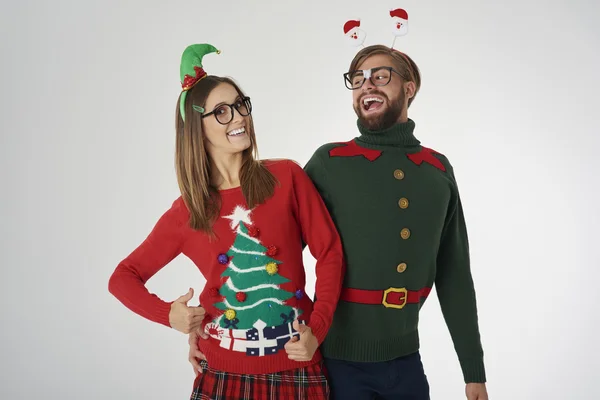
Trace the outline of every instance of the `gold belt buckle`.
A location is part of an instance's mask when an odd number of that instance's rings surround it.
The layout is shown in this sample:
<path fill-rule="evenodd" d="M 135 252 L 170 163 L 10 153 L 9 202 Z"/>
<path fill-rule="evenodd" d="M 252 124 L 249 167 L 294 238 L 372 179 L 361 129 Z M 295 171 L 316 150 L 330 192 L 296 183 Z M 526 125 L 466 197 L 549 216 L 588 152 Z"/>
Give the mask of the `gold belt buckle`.
<path fill-rule="evenodd" d="M 395 288 L 391 287 L 387 289 L 386 289 L 383 296 L 382 303 L 386 308 L 390 308 L 401 309 L 406 305 L 407 299 L 407 293 L 408 293 L 406 288 Z M 399 304 L 392 304 L 387 301 L 387 298 L 390 293 L 401 293 L 405 295 L 401 296 L 400 297 L 403 303 Z"/>

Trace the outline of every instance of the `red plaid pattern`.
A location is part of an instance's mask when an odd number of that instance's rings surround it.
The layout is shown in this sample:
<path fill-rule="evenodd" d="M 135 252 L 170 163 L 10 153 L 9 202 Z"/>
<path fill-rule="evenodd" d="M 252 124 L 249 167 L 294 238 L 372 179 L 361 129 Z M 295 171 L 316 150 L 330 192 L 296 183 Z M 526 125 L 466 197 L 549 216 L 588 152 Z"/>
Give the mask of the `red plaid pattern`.
<path fill-rule="evenodd" d="M 323 362 L 316 363 L 308 367 L 268 374 L 257 375 L 228 373 L 211 369 L 203 359 L 201 363 L 203 371 L 196 380 L 195 387 L 190 400 L 328 400 L 330 391 Z"/>

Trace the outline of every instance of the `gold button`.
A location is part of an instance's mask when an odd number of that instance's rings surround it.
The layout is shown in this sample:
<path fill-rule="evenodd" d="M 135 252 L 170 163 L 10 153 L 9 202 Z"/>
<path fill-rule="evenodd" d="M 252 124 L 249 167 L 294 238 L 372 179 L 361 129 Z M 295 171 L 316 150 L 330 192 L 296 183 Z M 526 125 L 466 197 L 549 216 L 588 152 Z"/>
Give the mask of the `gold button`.
<path fill-rule="evenodd" d="M 408 239 L 410 236 L 410 230 L 408 228 L 404 228 L 403 230 L 402 228 L 401 235 L 402 239 Z"/>
<path fill-rule="evenodd" d="M 399 169 L 396 169 L 394 172 L 394 176 L 397 180 L 401 180 L 405 178 L 403 177 L 405 176 L 403 171 Z"/>
<path fill-rule="evenodd" d="M 407 199 L 405 198 L 401 198 L 398 203 L 400 208 L 403 209 L 409 208 L 408 207 L 409 203 Z"/>
<path fill-rule="evenodd" d="M 405 263 L 400 263 L 397 267 L 397 271 L 398 273 L 402 273 L 406 270 L 407 266 L 407 264 Z"/>

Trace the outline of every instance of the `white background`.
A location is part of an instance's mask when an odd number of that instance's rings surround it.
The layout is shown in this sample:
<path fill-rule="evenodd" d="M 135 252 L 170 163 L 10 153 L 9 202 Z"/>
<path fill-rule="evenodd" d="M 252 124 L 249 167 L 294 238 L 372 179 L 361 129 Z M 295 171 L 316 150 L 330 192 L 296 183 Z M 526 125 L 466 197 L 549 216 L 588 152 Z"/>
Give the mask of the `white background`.
<path fill-rule="evenodd" d="M 319 145 L 357 136 L 350 94 L 341 80 L 356 50 L 346 45 L 341 28 L 347 19 L 360 18 L 369 44 L 393 42 L 388 10 L 401 6 L 409 12 L 409 35 L 397 40 L 396 47 L 412 55 L 422 70 L 423 86 L 409 113 L 417 123 L 416 134 L 423 144 L 447 154 L 455 168 L 467 217 L 491 400 L 598 399 L 600 363 L 598 289 L 600 279 L 598 167 L 600 8 L 595 1 L 358 1 L 35 1 L 3 2 L 0 11 L 1 180 L 0 389 L 1 399 L 188 399 L 193 379 L 186 336 L 132 314 L 107 292 L 108 279 L 118 262 L 137 246 L 178 194 L 174 169 L 174 112 L 179 91 L 179 55 L 188 44 L 210 42 L 224 52 L 206 56 L 203 64 L 210 73 L 233 76 L 252 98 L 261 157 L 288 157 L 304 164 Z M 423 309 L 420 327 L 423 358 L 434 400 L 464 399 L 462 375 L 435 296 L 431 296 Z M 205 282 L 192 263 L 181 256 L 148 283 L 150 289 L 168 301 L 194 287 L 198 295 Z M 313 260 L 307 252 L 309 294 L 314 290 Z"/>

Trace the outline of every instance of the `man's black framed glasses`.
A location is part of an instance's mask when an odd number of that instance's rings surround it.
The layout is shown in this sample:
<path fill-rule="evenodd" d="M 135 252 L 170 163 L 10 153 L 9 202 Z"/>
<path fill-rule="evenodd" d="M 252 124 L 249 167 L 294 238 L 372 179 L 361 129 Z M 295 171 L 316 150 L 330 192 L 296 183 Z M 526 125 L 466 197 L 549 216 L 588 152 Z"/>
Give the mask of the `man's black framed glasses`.
<path fill-rule="evenodd" d="M 343 74 L 345 85 L 350 90 L 355 90 L 361 88 L 366 80 L 369 79 L 374 86 L 386 86 L 391 80 L 392 73 L 397 73 L 400 77 L 400 73 L 391 67 L 384 66 L 365 70 L 361 70 L 351 71 Z"/>

